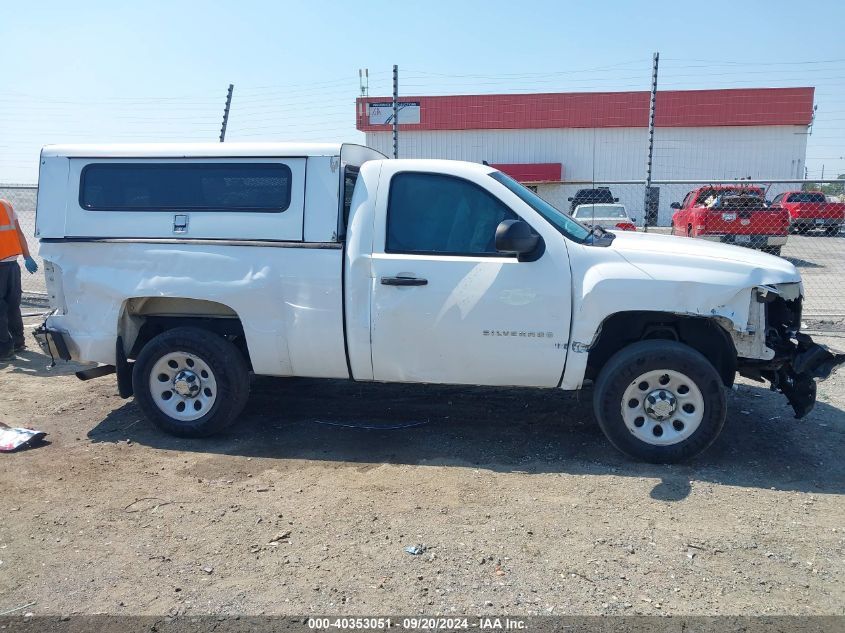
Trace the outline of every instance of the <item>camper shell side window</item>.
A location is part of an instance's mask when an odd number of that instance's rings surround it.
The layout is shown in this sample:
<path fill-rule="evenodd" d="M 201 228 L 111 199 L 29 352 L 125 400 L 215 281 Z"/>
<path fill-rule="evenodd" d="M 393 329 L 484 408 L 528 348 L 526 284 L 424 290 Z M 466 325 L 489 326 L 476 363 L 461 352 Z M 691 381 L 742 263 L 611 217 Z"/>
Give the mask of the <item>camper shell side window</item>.
<path fill-rule="evenodd" d="M 85 165 L 80 175 L 79 204 L 84 209 L 94 211 L 239 211 L 281 213 L 291 205 L 292 170 L 286 164 L 237 162 L 229 163 L 192 163 L 178 162 L 129 163 L 112 162 Z"/>

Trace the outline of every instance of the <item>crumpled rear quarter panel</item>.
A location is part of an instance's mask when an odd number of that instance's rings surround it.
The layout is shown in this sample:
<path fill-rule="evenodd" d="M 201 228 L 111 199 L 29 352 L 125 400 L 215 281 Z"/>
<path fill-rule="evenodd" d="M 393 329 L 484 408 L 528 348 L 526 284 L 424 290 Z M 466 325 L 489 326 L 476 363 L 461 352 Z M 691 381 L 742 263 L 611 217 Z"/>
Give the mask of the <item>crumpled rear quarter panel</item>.
<path fill-rule="evenodd" d="M 41 255 L 60 269 L 60 277 L 67 303 L 65 313 L 51 316 L 47 324 L 70 335 L 71 352 L 76 360 L 113 364 L 120 312 L 127 299 L 143 297 L 175 297 L 214 301 L 230 307 L 241 319 L 253 367 L 256 374 L 326 377 L 344 377 L 348 376 L 343 343 L 341 277 L 341 249 L 335 248 L 305 247 L 301 244 L 259 246 L 191 244 L 161 244 L 137 242 L 46 242 L 41 244 Z"/>

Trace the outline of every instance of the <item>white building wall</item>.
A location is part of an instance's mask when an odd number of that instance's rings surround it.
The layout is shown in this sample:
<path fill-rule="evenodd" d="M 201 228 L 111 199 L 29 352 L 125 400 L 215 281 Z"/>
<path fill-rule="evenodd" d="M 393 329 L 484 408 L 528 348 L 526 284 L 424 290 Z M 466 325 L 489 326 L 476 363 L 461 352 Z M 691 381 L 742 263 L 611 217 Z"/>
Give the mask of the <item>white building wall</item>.
<path fill-rule="evenodd" d="M 401 130 L 399 141 L 399 156 L 409 158 L 440 158 L 495 163 L 562 163 L 565 183 L 573 181 L 602 183 L 623 180 L 644 180 L 646 167 L 647 130 L 643 128 L 575 128 L 567 129 L 429 131 Z M 744 178 L 771 180 L 803 177 L 807 138 L 806 126 L 732 126 L 728 127 L 658 128 L 655 132 L 653 180 L 673 180 L 682 179 L 707 181 L 713 179 Z M 634 215 L 642 219 L 643 186 L 609 184 L 614 192 Z M 659 222 L 667 225 L 672 214 L 669 204 L 679 199 L 693 186 L 661 186 Z M 583 185 L 539 185 L 538 193 L 557 206 L 567 207 L 566 199 Z M 366 145 L 392 156 L 392 138 L 390 132 L 367 132 Z M 770 189 L 770 198 L 786 188 L 782 186 Z"/>

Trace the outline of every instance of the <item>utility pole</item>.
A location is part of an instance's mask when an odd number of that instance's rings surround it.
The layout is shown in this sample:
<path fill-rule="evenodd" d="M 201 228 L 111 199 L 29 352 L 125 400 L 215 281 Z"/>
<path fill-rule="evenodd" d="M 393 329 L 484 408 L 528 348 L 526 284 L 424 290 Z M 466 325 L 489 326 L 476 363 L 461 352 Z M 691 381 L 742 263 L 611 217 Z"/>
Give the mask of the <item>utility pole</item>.
<path fill-rule="evenodd" d="M 654 137 L 656 98 L 659 56 L 659 52 L 655 52 L 653 56 L 653 68 L 651 88 L 649 118 L 648 145 L 647 170 L 644 199 L 644 230 L 646 230 L 653 219 L 656 224 L 656 218 L 651 218 L 651 189 Z"/>
<path fill-rule="evenodd" d="M 234 87 L 233 84 L 229 84 L 226 101 L 224 109 L 221 131 L 220 132 L 219 140 L 221 143 L 224 142 L 228 121 Z"/>
<path fill-rule="evenodd" d="M 393 65 L 393 89 L 392 108 L 393 112 L 392 123 L 393 153 L 394 159 L 398 158 L 399 146 L 399 138 L 398 115 L 399 110 L 398 93 L 398 65 Z"/>

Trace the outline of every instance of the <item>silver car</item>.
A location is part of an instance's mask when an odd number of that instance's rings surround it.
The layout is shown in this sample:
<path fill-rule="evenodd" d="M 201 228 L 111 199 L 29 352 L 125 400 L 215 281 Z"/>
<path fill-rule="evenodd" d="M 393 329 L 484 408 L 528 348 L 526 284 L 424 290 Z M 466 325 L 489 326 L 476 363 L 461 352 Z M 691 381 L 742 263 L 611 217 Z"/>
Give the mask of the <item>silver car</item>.
<path fill-rule="evenodd" d="M 605 229 L 612 230 L 618 230 L 635 231 L 636 227 L 635 223 L 636 219 L 629 216 L 624 205 L 616 203 L 598 203 L 596 204 L 585 204 L 577 206 L 573 213 L 573 217 L 580 221 L 581 223 L 591 227 L 598 226 Z"/>

